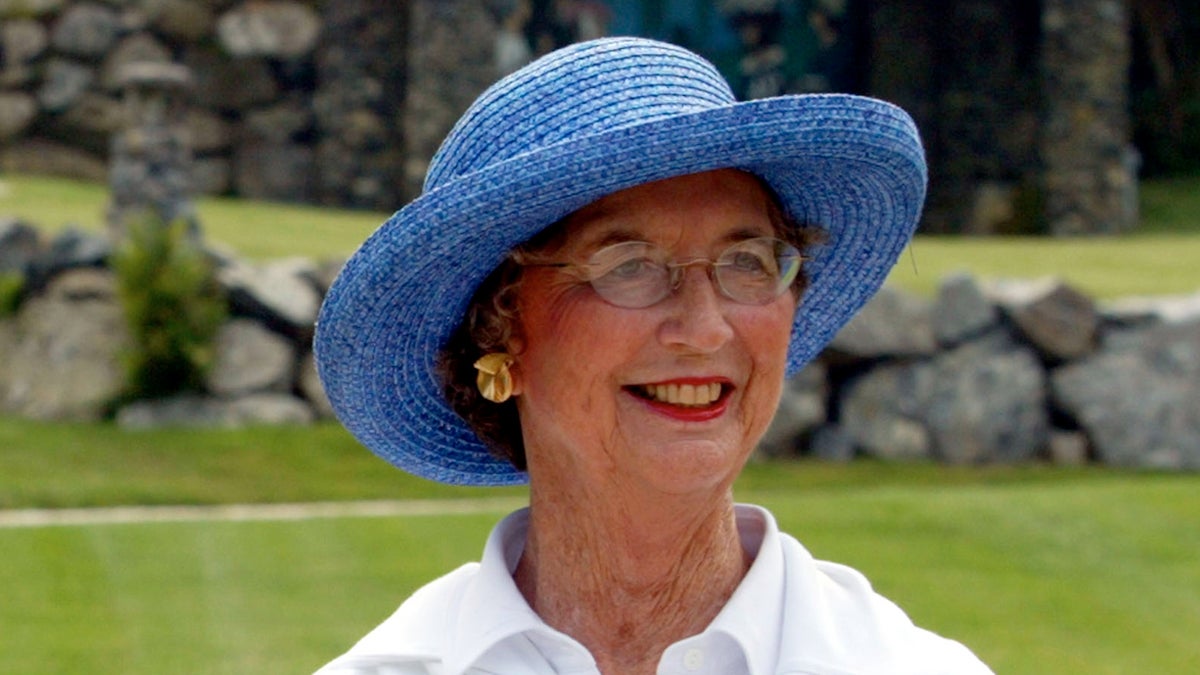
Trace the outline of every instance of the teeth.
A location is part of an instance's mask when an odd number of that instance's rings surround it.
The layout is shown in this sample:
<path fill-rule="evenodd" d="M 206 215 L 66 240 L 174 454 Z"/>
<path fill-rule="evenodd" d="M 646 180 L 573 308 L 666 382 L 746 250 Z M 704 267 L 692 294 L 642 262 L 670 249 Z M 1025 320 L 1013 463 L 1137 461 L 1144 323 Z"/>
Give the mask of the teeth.
<path fill-rule="evenodd" d="M 644 394 L 657 401 L 674 405 L 693 406 L 699 407 L 709 405 L 718 399 L 721 393 L 721 384 L 713 383 L 696 385 L 688 384 L 671 384 L 647 385 L 643 387 Z"/>

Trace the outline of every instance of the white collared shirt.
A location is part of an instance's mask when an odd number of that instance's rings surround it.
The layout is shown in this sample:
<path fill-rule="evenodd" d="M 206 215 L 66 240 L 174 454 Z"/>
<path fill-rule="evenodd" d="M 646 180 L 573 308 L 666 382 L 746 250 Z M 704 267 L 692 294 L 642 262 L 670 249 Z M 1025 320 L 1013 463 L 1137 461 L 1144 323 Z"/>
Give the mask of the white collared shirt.
<path fill-rule="evenodd" d="M 864 576 L 846 566 L 815 560 L 793 537 L 779 531 L 770 512 L 755 506 L 739 505 L 736 512 L 739 536 L 755 562 L 720 613 L 702 633 L 677 642 L 665 649 L 656 671 L 661 675 L 987 675 L 992 672 L 962 645 L 914 626 L 899 608 L 873 591 Z M 521 509 L 500 522 L 489 537 L 481 562 L 468 564 L 418 590 L 396 612 L 345 654 L 318 671 L 318 675 L 537 675 L 564 674 L 599 675 L 594 659 L 582 644 L 545 624 L 529 606 L 511 578 L 524 548 L 529 512 Z"/>

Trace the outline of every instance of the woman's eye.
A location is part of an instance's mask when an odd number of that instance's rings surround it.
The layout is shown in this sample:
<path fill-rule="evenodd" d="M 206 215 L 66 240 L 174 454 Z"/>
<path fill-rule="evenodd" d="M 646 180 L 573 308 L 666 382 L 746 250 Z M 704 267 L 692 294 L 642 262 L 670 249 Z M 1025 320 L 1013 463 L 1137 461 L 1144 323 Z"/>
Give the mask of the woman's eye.
<path fill-rule="evenodd" d="M 628 279 L 640 277 L 652 271 L 655 266 L 654 262 L 650 259 L 645 257 L 639 257 L 623 261 L 617 264 L 608 271 L 604 276 L 621 279 Z"/>
<path fill-rule="evenodd" d="M 731 266 L 739 272 L 762 274 L 770 273 L 774 266 L 767 257 L 748 251 L 739 251 L 733 254 L 731 262 Z"/>

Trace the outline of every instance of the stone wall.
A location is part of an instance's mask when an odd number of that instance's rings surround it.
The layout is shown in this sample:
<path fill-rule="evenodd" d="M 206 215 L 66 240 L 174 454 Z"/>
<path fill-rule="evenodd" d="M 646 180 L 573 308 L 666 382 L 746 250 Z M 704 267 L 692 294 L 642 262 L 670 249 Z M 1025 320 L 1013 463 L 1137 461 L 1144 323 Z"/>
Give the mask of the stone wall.
<path fill-rule="evenodd" d="M 946 278 L 934 300 L 884 289 L 815 362 L 790 381 L 776 417 L 759 450 L 766 455 L 806 454 L 842 461 L 862 455 L 894 460 L 930 459 L 957 464 L 1047 462 L 1200 470 L 1200 296 L 1098 303 L 1068 286 L 1050 280 L 983 284 L 971 277 Z M 99 419 L 124 384 L 117 356 L 128 342 L 112 276 L 105 266 L 108 239 L 69 231 L 47 242 L 30 225 L 0 221 L 0 272 L 27 275 L 30 291 L 17 312 L 0 320 L 0 413 L 47 419 Z M 217 336 L 217 359 L 202 392 L 171 399 L 134 403 L 116 411 L 116 423 L 133 429 L 163 425 L 238 425 L 254 423 L 306 423 L 332 414 L 317 379 L 310 348 L 312 328 L 320 302 L 340 263 L 293 259 L 257 264 L 223 257 L 218 276 L 229 297 L 232 317 Z"/>
<path fill-rule="evenodd" d="M 464 107 L 461 80 L 474 97 L 487 82 L 475 73 L 490 73 L 490 61 L 462 61 L 464 46 L 490 44 L 462 26 L 489 20 L 478 2 L 419 0 L 164 0 L 129 2 L 110 0 L 0 0 L 0 170 L 70 176 L 104 182 L 111 139 L 124 123 L 118 75 L 126 63 L 145 61 L 182 64 L 193 78 L 188 119 L 196 193 L 233 193 L 251 198 L 393 210 L 414 193 L 411 178 L 432 152 L 429 137 L 441 138 Z M 444 36 L 432 45 L 425 36 Z"/>
<path fill-rule="evenodd" d="M 197 193 L 234 193 L 245 197 L 393 210 L 418 193 L 428 161 L 456 118 L 493 78 L 497 24 L 486 2 L 465 0 L 0 0 L 0 169 L 77 176 L 103 182 L 110 139 L 122 122 L 116 79 L 122 64 L 137 60 L 170 61 L 187 65 L 195 78 L 193 110 L 189 117 Z M 872 0 L 854 5 L 868 35 L 866 92 L 898 103 L 913 112 L 925 137 L 932 167 L 925 231 L 977 234 L 1045 231 L 1063 235 L 1128 231 L 1136 222 L 1136 152 L 1130 145 L 1128 82 L 1131 25 L 1124 0 L 1047 0 L 1038 4 L 1008 0 Z"/>

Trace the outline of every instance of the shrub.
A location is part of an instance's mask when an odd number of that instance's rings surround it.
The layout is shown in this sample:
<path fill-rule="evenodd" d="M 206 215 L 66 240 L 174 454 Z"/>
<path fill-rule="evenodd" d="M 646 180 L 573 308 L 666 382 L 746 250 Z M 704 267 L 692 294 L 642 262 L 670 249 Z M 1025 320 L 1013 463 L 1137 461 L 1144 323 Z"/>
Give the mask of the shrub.
<path fill-rule="evenodd" d="M 215 265 L 185 221 L 166 223 L 156 217 L 130 218 L 124 238 L 113 252 L 112 265 L 117 277 L 118 290 L 134 346 L 125 356 L 129 399 L 151 398 L 202 388 L 204 375 L 214 357 L 214 339 L 228 312 L 227 302 L 215 276 Z"/>
<path fill-rule="evenodd" d="M 25 287 L 25 278 L 20 272 L 0 272 L 0 319 L 8 317 L 16 313 L 22 300 Z"/>

